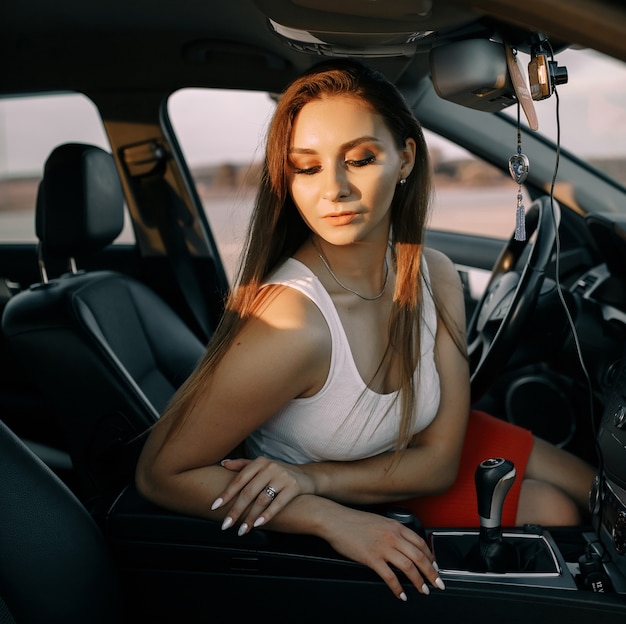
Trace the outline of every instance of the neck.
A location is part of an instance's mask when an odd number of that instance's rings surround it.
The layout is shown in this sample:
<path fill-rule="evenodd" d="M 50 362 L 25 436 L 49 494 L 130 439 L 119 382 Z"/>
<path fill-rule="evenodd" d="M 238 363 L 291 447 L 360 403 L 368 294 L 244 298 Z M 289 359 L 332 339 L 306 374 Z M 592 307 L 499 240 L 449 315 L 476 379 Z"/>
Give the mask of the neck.
<path fill-rule="evenodd" d="M 311 239 L 312 247 L 322 264 L 320 275 L 326 275 L 325 282 L 330 285 L 332 290 L 339 290 L 351 292 L 362 299 L 373 300 L 381 298 L 387 289 L 390 270 L 389 262 L 387 258 L 388 244 L 364 243 L 359 243 L 343 246 L 332 245 L 314 235 Z"/>

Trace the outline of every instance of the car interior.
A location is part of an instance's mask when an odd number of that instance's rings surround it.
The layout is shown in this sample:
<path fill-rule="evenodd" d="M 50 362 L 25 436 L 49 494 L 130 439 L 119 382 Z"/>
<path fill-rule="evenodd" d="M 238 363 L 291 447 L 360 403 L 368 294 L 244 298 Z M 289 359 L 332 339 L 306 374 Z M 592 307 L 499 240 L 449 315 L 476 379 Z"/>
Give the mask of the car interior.
<path fill-rule="evenodd" d="M 0 8 L 0 299 L 0 622 L 208 622 L 225 613 L 236 621 L 393 621 L 415 617 L 454 621 L 487 617 L 509 622 L 623 622 L 626 615 L 626 183 L 625 159 L 592 163 L 560 144 L 559 111 L 578 70 L 575 54 L 590 50 L 621 66 L 626 62 L 626 7 L 615 1 L 530 0 L 521 6 L 508 0 L 316 0 L 182 0 L 155 5 L 144 0 L 91 3 L 28 0 Z M 454 262 L 464 285 L 473 406 L 529 429 L 598 467 L 585 522 L 578 527 L 497 527 L 514 560 L 493 569 L 477 560 L 478 530 L 427 526 L 401 508 L 386 513 L 422 534 L 436 555 L 447 590 L 422 597 L 407 583 L 408 603 L 398 602 L 372 570 L 341 556 L 321 539 L 257 529 L 240 537 L 213 522 L 167 511 L 144 499 L 134 486 L 134 467 L 145 435 L 199 360 L 219 320 L 237 272 L 225 234 L 242 206 L 253 201 L 255 169 L 235 166 L 210 125 L 196 124 L 191 108 L 175 114 L 175 98 L 207 91 L 247 102 L 240 110 L 230 98 L 218 122 L 232 148 L 234 129 L 248 128 L 255 113 L 263 122 L 283 89 L 300 73 L 324 59 L 353 57 L 379 70 L 397 85 L 426 131 L 480 160 L 480 169 L 432 156 L 437 186 L 426 244 L 445 252 Z M 19 148 L 35 161 L 36 173 L 11 177 L 16 111 L 53 96 L 61 101 L 70 130 L 40 148 L 36 139 L 60 129 L 35 113 L 24 124 L 30 143 Z M 503 503 L 512 473 L 506 458 L 487 458 L 477 469 L 478 513 Z M 71 115 L 68 94 L 88 100 L 100 130 L 97 141 L 80 131 L 79 115 Z M 498 215 L 505 215 L 501 231 L 478 229 L 488 186 L 497 186 Z M 556 110 L 557 134 L 546 134 L 536 114 L 544 105 Z M 612 117 L 600 120 L 619 138 L 626 112 L 616 103 Z M 202 153 L 216 154 L 210 168 L 195 164 L 194 140 Z M 24 230 L 17 231 L 11 208 L 21 201 Z M 478 484 L 485 472 L 495 479 L 485 491 Z M 525 209 L 522 223 L 515 220 L 516 207 Z M 458 227 L 464 209 L 467 229 Z M 453 176 L 465 181 L 457 192 Z"/>

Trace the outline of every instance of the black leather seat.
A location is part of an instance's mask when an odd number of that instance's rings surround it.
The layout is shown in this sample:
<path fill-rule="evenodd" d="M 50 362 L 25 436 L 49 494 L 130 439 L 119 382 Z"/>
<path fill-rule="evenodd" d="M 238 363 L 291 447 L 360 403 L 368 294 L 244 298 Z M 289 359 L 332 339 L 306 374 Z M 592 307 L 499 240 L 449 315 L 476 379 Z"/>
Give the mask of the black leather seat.
<path fill-rule="evenodd" d="M 44 622 L 70 624 L 119 624 L 122 620 L 122 597 L 116 569 L 107 545 L 97 525 L 79 501 L 51 471 L 0 421 L 0 567 L 0 621 L 4 623 L 39 624 Z"/>
<path fill-rule="evenodd" d="M 190 373 L 204 351 L 204 345 L 172 309 L 148 287 L 129 276 L 106 270 L 84 272 L 76 269 L 75 258 L 100 251 L 117 237 L 123 226 L 123 193 L 112 156 L 100 148 L 81 144 L 66 144 L 55 148 L 46 163 L 37 201 L 36 229 L 39 240 L 41 281 L 10 299 L 3 314 L 3 332 L 58 414 L 67 438 L 68 448 L 85 497 L 114 489 L 131 480 L 141 443 L 139 436 L 154 423 L 175 391 Z M 46 263 L 60 258 L 70 262 L 70 271 L 54 279 L 47 279 Z"/>

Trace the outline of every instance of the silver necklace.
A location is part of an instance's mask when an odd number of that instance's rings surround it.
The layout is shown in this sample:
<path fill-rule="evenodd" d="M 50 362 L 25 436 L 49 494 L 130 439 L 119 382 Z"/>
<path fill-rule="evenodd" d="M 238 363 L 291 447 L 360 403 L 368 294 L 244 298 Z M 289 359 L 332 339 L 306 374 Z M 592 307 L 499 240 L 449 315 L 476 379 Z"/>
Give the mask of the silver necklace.
<path fill-rule="evenodd" d="M 350 292 L 356 295 L 363 300 L 370 301 L 376 300 L 382 297 L 385 292 L 389 273 L 389 269 L 386 254 L 385 255 L 385 275 L 383 285 L 381 290 L 377 295 L 370 297 L 365 296 L 353 289 L 343 284 L 331 268 L 328 262 L 312 238 L 312 243 L 318 254 L 322 262 L 332 277 L 339 286 L 345 290 Z"/>

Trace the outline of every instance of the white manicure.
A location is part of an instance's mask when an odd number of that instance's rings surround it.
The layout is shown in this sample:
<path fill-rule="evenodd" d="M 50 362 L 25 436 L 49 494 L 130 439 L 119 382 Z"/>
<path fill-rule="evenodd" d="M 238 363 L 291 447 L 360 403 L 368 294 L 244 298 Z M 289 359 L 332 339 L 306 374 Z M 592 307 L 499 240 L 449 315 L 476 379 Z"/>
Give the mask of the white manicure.
<path fill-rule="evenodd" d="M 402 601 L 406 602 L 407 601 L 407 597 L 405 593 L 406 592 L 402 592 L 399 597 Z"/>
<path fill-rule="evenodd" d="M 230 517 L 226 517 L 223 522 L 221 529 L 224 530 L 228 529 L 232 524 L 233 523 L 233 519 Z"/>
<path fill-rule="evenodd" d="M 248 530 L 248 526 L 246 523 L 242 523 L 239 528 L 238 532 L 238 536 L 243 536 Z"/>
<path fill-rule="evenodd" d="M 432 567 L 434 568 L 436 572 L 439 572 L 439 567 L 436 561 L 433 561 L 432 563 Z"/>
<path fill-rule="evenodd" d="M 435 585 L 441 590 L 445 590 L 445 585 L 443 581 L 440 577 L 437 577 L 435 581 Z"/>
<path fill-rule="evenodd" d="M 430 591 L 426 583 L 424 583 L 421 589 L 423 594 L 428 595 L 430 594 Z"/>
<path fill-rule="evenodd" d="M 257 518 L 253 524 L 253 528 L 254 526 L 255 528 L 260 526 L 265 522 L 265 518 L 261 516 L 262 517 Z"/>
<path fill-rule="evenodd" d="M 213 503 L 211 507 L 211 510 L 215 510 L 220 507 L 223 503 L 224 502 L 222 498 L 220 497 L 221 498 L 217 498 Z"/>

